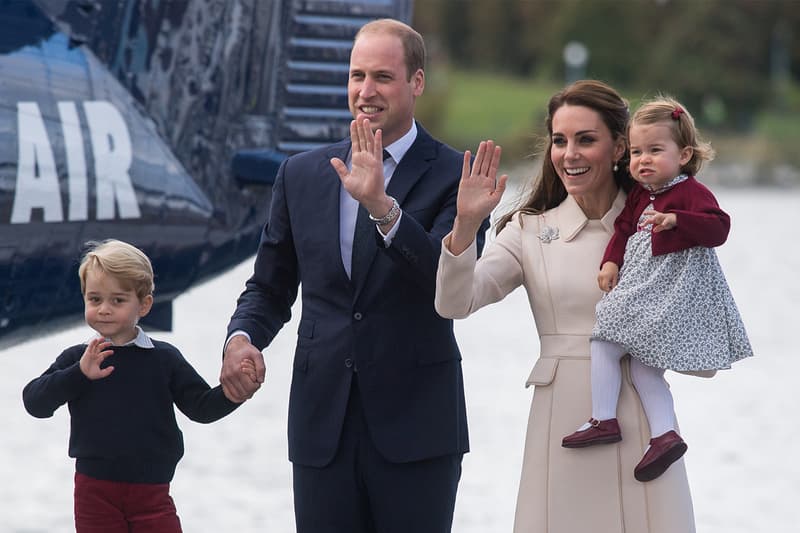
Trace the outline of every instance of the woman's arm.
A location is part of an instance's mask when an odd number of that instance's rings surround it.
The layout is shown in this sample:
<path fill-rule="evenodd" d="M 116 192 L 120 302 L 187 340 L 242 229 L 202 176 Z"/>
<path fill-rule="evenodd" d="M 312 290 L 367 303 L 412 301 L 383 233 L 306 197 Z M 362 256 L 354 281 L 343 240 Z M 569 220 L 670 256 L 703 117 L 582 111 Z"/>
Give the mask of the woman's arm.
<path fill-rule="evenodd" d="M 518 216 L 508 223 L 478 260 L 476 246 L 474 240 L 461 255 L 453 255 L 448 245 L 450 234 L 443 240 L 437 277 L 435 307 L 438 313 L 445 318 L 465 318 L 478 309 L 501 300 L 523 282 L 522 247 L 522 235 Z"/>

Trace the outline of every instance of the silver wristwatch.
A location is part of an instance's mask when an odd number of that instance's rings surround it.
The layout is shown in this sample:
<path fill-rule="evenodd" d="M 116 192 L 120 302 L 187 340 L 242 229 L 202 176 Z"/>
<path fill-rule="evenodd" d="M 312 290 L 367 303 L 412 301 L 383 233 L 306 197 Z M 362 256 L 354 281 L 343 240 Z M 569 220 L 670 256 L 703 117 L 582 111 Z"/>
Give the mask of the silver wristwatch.
<path fill-rule="evenodd" d="M 370 213 L 368 218 L 374 223 L 380 226 L 388 225 L 395 221 L 400 214 L 401 210 L 399 204 L 395 198 L 390 196 L 389 198 L 392 200 L 392 206 L 389 211 L 386 215 L 380 218 L 373 217 Z"/>

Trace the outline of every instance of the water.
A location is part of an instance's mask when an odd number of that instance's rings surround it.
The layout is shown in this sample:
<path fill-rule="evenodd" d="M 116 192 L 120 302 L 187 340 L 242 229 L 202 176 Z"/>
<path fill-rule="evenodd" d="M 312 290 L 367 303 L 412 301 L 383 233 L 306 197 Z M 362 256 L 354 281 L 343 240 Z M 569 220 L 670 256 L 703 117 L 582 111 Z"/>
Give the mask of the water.
<path fill-rule="evenodd" d="M 717 250 L 757 355 L 708 381 L 669 373 L 683 435 L 689 444 L 686 460 L 699 533 L 786 533 L 798 531 L 800 491 L 800 464 L 794 460 L 799 439 L 797 385 L 800 367 L 795 338 L 798 322 L 796 310 L 800 297 L 800 256 L 793 222 L 800 210 L 800 192 L 789 190 L 716 189 L 718 200 L 733 219 L 731 238 Z M 178 413 L 187 451 L 177 470 L 172 492 L 186 532 L 293 532 L 291 474 L 286 445 L 286 417 L 290 370 L 299 312 L 267 349 L 268 381 L 255 397 L 226 419 L 210 425 L 195 424 Z M 525 428 L 532 391 L 523 386 L 539 348 L 525 294 L 518 289 L 505 300 L 455 324 L 463 355 L 472 451 L 465 456 L 454 524 L 456 533 L 511 532 Z M 20 402 L 22 386 L 45 369 L 65 346 L 84 340 L 90 333 L 82 326 L 0 352 L 0 418 L 5 423 L 0 438 L 0 533 L 59 533 L 72 531 L 72 461 L 66 456 L 69 417 L 64 407 L 49 421 L 29 417 Z M 174 302 L 175 333 L 155 335 L 179 347 L 208 382 L 217 383 L 225 326 L 253 263 L 249 260 L 229 273 L 189 292 Z"/>

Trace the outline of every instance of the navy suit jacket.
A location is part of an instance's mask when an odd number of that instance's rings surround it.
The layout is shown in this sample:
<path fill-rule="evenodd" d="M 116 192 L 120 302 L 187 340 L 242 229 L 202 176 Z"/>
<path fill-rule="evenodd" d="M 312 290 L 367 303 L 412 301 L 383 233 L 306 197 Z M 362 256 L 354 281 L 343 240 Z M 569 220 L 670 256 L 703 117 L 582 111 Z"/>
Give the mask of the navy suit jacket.
<path fill-rule="evenodd" d="M 302 293 L 302 311 L 295 354 L 288 415 L 289 459 L 298 464 L 320 467 L 330 463 L 337 450 L 352 379 L 357 379 L 369 432 L 378 450 L 391 462 L 408 462 L 468 451 L 468 436 L 460 353 L 455 340 L 451 320 L 442 319 L 434 309 L 435 279 L 442 238 L 452 229 L 463 154 L 434 139 L 418 124 L 418 137 L 398 165 L 386 190 L 404 210 L 391 246 L 385 247 L 378 232 L 367 241 L 369 264 L 359 283 L 352 283 L 342 264 L 339 237 L 339 196 L 341 181 L 329 161 L 334 156 L 346 161 L 350 148 L 349 140 L 289 157 L 281 166 L 274 185 L 270 215 L 262 235 L 252 277 L 247 282 L 227 331 L 246 330 L 257 348 L 264 349 L 288 319 L 300 285 Z M 479 250 L 482 244 L 488 220 L 479 234 Z"/>

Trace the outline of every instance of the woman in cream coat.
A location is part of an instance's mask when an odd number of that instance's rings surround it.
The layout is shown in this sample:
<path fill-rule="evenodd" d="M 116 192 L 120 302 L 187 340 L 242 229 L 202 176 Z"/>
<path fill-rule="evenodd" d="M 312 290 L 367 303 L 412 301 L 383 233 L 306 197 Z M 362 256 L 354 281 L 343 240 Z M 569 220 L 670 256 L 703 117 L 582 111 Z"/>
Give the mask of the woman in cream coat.
<path fill-rule="evenodd" d="M 597 283 L 598 269 L 616 217 L 622 209 L 630 180 L 626 166 L 625 132 L 628 118 L 627 103 L 611 88 L 599 81 L 578 81 L 552 97 L 548 107 L 547 128 L 550 136 L 540 175 L 529 198 L 520 208 L 500 220 L 498 236 L 478 261 L 474 239 L 482 220 L 496 207 L 505 188 L 506 176 L 496 177 L 501 150 L 490 141 L 481 143 L 472 166 L 466 153 L 453 231 L 444 239 L 437 280 L 436 308 L 443 317 L 463 318 L 484 306 L 499 301 L 521 284 L 527 292 L 540 340 L 541 352 L 525 384 L 535 387 L 528 425 L 514 529 L 514 533 L 689 533 L 695 531 L 692 504 L 683 460 L 678 461 L 661 477 L 645 484 L 634 480 L 633 470 L 645 451 L 650 435 L 645 416 L 631 382 L 627 358 L 622 360 L 624 376 L 617 413 L 623 437 L 622 442 L 576 450 L 561 447 L 561 438 L 583 422 L 591 404 L 589 338 L 595 319 L 595 305 L 602 295 Z"/>

